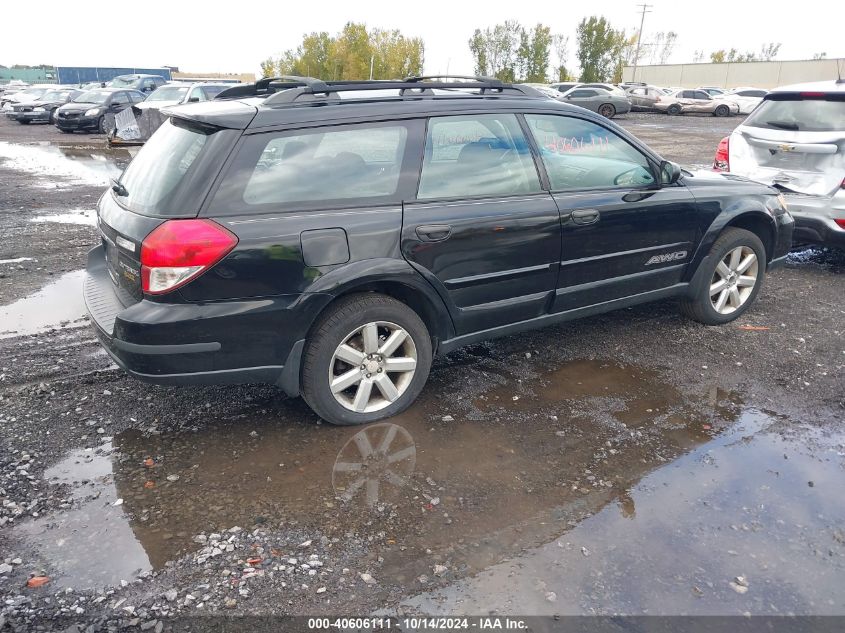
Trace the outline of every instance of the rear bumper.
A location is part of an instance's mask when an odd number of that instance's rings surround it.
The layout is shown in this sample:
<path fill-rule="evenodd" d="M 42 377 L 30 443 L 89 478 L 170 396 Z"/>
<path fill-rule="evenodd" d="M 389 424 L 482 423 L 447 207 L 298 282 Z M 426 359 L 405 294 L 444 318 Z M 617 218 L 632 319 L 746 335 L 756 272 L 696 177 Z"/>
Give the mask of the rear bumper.
<path fill-rule="evenodd" d="M 145 300 L 136 302 L 116 290 L 109 275 L 102 246 L 98 246 L 89 253 L 84 286 L 85 303 L 101 344 L 115 363 L 135 378 L 157 384 L 176 385 L 260 383 L 276 384 L 293 396 L 299 395 L 299 371 L 304 339 L 295 325 L 295 312 L 289 299 L 261 299 L 207 303 L 161 303 Z"/>
<path fill-rule="evenodd" d="M 800 243 L 814 243 L 845 248 L 845 229 L 836 224 L 835 219 L 845 219 L 845 191 L 831 197 L 792 195 L 785 195 L 789 210 L 795 219 L 794 241 Z"/>

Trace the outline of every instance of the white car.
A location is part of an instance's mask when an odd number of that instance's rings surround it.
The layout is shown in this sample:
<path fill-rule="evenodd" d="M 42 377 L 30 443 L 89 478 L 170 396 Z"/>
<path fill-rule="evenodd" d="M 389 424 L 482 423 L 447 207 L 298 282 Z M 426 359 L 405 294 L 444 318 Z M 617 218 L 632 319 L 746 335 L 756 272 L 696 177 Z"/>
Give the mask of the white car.
<path fill-rule="evenodd" d="M 793 85 L 775 89 L 769 93 L 747 119 L 719 144 L 713 167 L 716 171 L 727 171 L 780 189 L 795 220 L 794 241 L 801 243 L 818 243 L 845 248 L 845 82 L 827 81 Z"/>
<path fill-rule="evenodd" d="M 750 114 L 769 92 L 765 90 L 751 87 L 740 87 L 728 92 L 723 95 L 723 98 L 732 100 L 739 105 L 739 114 Z"/>
<path fill-rule="evenodd" d="M 160 109 L 169 106 L 211 100 L 219 93 L 235 84 L 213 83 L 174 83 L 166 84 L 158 88 L 149 95 L 146 100 L 134 106 L 142 110 L 150 108 Z"/>

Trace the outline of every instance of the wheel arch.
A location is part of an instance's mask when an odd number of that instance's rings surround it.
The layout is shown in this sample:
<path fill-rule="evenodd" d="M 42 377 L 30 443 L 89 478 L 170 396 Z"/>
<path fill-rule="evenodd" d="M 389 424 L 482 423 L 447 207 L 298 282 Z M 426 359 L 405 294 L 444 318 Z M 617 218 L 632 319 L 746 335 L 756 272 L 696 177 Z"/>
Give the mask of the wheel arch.
<path fill-rule="evenodd" d="M 431 335 L 434 352 L 439 342 L 454 336 L 454 328 L 448 310 L 441 297 L 428 282 L 405 261 L 386 258 L 359 261 L 336 269 L 316 280 L 307 293 L 319 293 L 330 297 L 315 314 L 308 329 L 307 338 L 322 315 L 340 300 L 354 294 L 379 293 L 393 298 L 407 305 L 419 315 Z"/>
<path fill-rule="evenodd" d="M 714 243 L 723 232 L 729 228 L 738 228 L 748 230 L 759 237 L 764 246 L 767 264 L 772 260 L 774 251 L 776 235 L 775 221 L 768 212 L 764 211 L 763 205 L 754 201 L 752 205 L 742 202 L 729 212 L 725 212 L 716 219 L 710 226 L 703 237 L 696 251 L 686 272 L 685 281 L 693 282 L 696 273 L 705 262 Z M 691 288 L 695 284 L 690 283 Z"/>

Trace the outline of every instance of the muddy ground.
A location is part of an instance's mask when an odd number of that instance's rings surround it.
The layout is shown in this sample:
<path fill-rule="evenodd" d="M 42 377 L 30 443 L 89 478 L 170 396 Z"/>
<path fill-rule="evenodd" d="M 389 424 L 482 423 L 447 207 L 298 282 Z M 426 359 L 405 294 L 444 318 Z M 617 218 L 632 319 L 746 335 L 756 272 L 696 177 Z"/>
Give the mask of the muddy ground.
<path fill-rule="evenodd" d="M 96 242 L 92 209 L 108 178 L 128 163 L 130 151 L 108 152 L 100 135 L 65 135 L 47 126 L 20 126 L 0 119 L 0 592 L 5 596 L 0 620 L 20 629 L 50 621 L 156 626 L 178 615 L 215 614 L 517 613 L 522 614 L 845 614 L 845 506 L 845 380 L 845 256 L 822 249 L 802 249 L 768 278 L 755 307 L 733 325 L 711 329 L 680 317 L 673 302 L 660 302 L 474 346 L 436 361 L 420 401 L 402 416 L 364 429 L 322 425 L 303 403 L 266 386 L 164 388 L 129 380 L 100 350 L 84 316 L 79 287 L 87 249 Z M 709 164 L 717 143 L 739 120 L 633 114 L 616 120 L 670 159 L 695 167 Z M 44 577 L 46 585 L 27 588 L 27 580 Z"/>

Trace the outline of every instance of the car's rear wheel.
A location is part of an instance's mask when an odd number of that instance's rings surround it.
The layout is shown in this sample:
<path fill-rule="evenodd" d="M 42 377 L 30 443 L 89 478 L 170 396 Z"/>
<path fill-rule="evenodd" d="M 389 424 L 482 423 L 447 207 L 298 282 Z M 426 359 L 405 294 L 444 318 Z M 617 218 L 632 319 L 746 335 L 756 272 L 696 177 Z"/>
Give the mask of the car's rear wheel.
<path fill-rule="evenodd" d="M 341 300 L 321 319 L 309 337 L 303 358 L 302 391 L 304 399 L 319 416 L 333 424 L 350 425 L 372 422 L 398 414 L 412 404 L 424 386 L 431 366 L 432 354 L 430 334 L 419 316 L 405 304 L 382 294 L 360 294 Z"/>
<path fill-rule="evenodd" d="M 730 110 L 728 106 L 722 105 L 718 105 L 714 111 L 714 116 L 721 117 L 725 117 L 730 114 Z"/>
<path fill-rule="evenodd" d="M 21 124 L 27 125 L 30 124 L 30 120 L 23 119 L 19 119 L 18 122 Z"/>
<path fill-rule="evenodd" d="M 599 107 L 598 112 L 599 114 L 609 119 L 614 117 L 616 113 L 615 107 L 611 104 L 603 104 Z"/>
<path fill-rule="evenodd" d="M 97 131 L 102 134 L 106 134 L 105 121 L 105 117 L 101 116 L 98 121 L 97 127 Z"/>
<path fill-rule="evenodd" d="M 69 134 L 73 133 L 73 130 L 71 129 L 57 128 L 63 133 Z"/>
<path fill-rule="evenodd" d="M 736 228 L 727 228 L 714 243 L 708 255 L 702 262 L 691 283 L 692 296 L 681 301 L 681 310 L 687 316 L 706 325 L 717 325 L 733 321 L 745 312 L 753 303 L 762 285 L 766 267 L 766 255 L 764 246 L 758 236 L 747 230 Z"/>
<path fill-rule="evenodd" d="M 672 104 L 666 109 L 667 114 L 672 115 L 680 115 L 682 111 L 681 105 L 677 104 Z"/>

